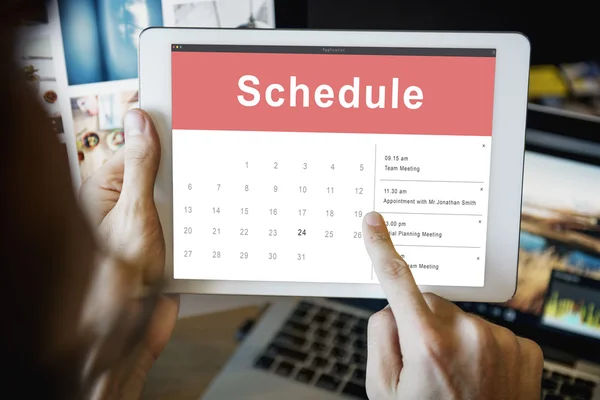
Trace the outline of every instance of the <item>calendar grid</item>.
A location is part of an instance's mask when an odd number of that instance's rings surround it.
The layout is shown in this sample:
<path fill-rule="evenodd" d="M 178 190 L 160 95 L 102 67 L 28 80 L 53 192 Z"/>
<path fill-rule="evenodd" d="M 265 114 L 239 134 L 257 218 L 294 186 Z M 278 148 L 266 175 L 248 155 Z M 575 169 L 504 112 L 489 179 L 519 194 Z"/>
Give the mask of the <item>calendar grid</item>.
<path fill-rule="evenodd" d="M 486 168 L 472 169 L 473 162 L 485 166 L 489 161 L 489 146 L 482 148 L 480 142 L 486 138 L 385 135 L 296 132 L 181 131 L 175 131 L 173 144 L 178 154 L 194 147 L 196 157 L 174 157 L 174 186 L 180 195 L 174 197 L 176 252 L 180 253 L 176 273 L 188 279 L 251 281 L 377 283 L 374 267 L 364 248 L 361 223 L 366 213 L 374 209 L 383 215 L 393 243 L 412 270 L 419 285 L 481 286 L 485 263 L 485 245 L 487 198 Z M 457 181 L 478 183 L 451 183 Z"/>

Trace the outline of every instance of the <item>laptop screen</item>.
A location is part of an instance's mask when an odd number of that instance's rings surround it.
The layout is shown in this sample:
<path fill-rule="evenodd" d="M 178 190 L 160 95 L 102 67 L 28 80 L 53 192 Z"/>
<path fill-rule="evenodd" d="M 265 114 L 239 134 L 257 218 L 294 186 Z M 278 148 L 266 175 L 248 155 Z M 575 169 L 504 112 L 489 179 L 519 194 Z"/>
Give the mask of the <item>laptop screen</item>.
<path fill-rule="evenodd" d="M 570 159 L 550 154 L 550 149 L 544 153 L 530 150 L 526 151 L 523 195 L 518 284 L 515 297 L 504 306 L 510 307 L 503 311 L 503 318 L 509 320 L 518 318 L 517 311 L 534 317 L 540 326 L 584 335 L 600 339 L 600 184 L 600 166 L 578 160 L 575 152 Z M 484 305 L 480 305 L 476 308 L 484 314 L 499 311 Z"/>

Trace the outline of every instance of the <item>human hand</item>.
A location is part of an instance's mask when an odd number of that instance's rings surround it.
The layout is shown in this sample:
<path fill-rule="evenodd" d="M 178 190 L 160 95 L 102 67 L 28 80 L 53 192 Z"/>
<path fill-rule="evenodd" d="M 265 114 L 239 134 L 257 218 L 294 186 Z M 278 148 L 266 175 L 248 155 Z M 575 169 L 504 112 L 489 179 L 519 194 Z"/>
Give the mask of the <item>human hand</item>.
<path fill-rule="evenodd" d="M 422 294 L 416 284 L 409 267 L 396 251 L 392 243 L 383 218 L 378 213 L 369 213 L 362 222 L 366 247 L 382 287 L 390 305 L 369 319 L 368 334 L 368 353 L 366 387 L 370 400 L 414 399 L 425 400 L 429 399 L 462 400 L 470 399 L 503 400 L 540 399 L 543 356 L 538 345 L 529 340 L 515 336 L 511 331 L 464 312 L 454 304 L 430 293 Z"/>
<path fill-rule="evenodd" d="M 162 280 L 165 260 L 165 244 L 160 222 L 154 200 L 154 185 L 160 161 L 160 142 L 151 118 L 142 110 L 130 110 L 125 117 L 125 145 L 100 169 L 81 186 L 80 199 L 89 220 L 97 230 L 97 240 L 109 253 L 124 263 L 113 263 L 108 267 L 109 272 L 100 272 L 102 278 L 93 280 L 92 285 L 99 286 L 93 293 L 99 293 L 89 302 L 95 313 L 99 313 L 99 308 L 119 308 L 123 304 L 105 297 L 115 295 L 115 290 L 134 291 L 137 285 L 151 287 Z M 130 399 L 139 398 L 147 373 L 166 345 L 174 328 L 178 312 L 178 298 L 159 296 L 142 334 L 141 343 L 134 343 L 135 349 L 125 358 L 120 359 L 105 377 L 97 398 L 111 398 Z M 125 265 L 134 266 L 138 271 L 123 285 L 122 274 L 127 273 Z M 108 315 L 112 311 L 103 311 Z"/>

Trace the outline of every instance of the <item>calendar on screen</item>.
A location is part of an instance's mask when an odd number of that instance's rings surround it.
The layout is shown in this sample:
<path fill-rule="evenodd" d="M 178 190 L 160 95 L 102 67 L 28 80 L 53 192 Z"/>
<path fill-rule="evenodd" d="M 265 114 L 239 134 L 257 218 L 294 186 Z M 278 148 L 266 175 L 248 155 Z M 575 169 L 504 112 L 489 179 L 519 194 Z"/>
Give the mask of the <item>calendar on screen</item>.
<path fill-rule="evenodd" d="M 383 214 L 395 247 L 411 267 L 418 285 L 483 286 L 484 281 L 492 132 L 495 65 L 494 49 L 347 48 L 268 46 L 190 45 L 172 45 L 174 279 L 292 282 L 378 283 L 362 240 L 362 217 L 372 209 Z"/>

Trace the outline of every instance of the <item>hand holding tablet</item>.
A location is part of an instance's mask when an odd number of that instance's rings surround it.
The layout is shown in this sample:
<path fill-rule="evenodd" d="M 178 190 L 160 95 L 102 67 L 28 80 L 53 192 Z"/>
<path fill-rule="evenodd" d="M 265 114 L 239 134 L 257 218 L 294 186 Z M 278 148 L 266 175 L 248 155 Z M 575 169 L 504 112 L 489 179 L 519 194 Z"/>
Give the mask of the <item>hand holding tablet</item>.
<path fill-rule="evenodd" d="M 433 33 L 245 31 L 150 29 L 142 34 L 140 56 L 140 103 L 156 120 L 161 136 L 163 157 L 156 188 L 156 197 L 167 244 L 167 277 L 170 292 L 376 297 L 384 295 L 363 244 L 362 218 L 374 209 L 384 216 L 393 244 L 408 263 L 421 290 L 434 292 L 452 300 L 504 301 L 513 295 L 516 280 L 529 51 L 528 41 L 517 34 L 448 34 Z"/>
<path fill-rule="evenodd" d="M 421 294 L 406 263 L 400 258 L 393 245 L 384 220 L 376 213 L 368 213 L 364 222 L 365 244 L 390 305 L 370 317 L 368 328 L 368 352 L 366 374 L 366 390 L 370 399 L 406 399 L 451 398 L 452 394 L 459 393 L 461 398 L 493 399 L 501 392 L 501 397 L 535 399 L 540 397 L 540 383 L 544 362 L 542 351 L 536 343 L 528 339 L 516 336 L 510 330 L 463 311 L 456 305 L 431 293 Z"/>

